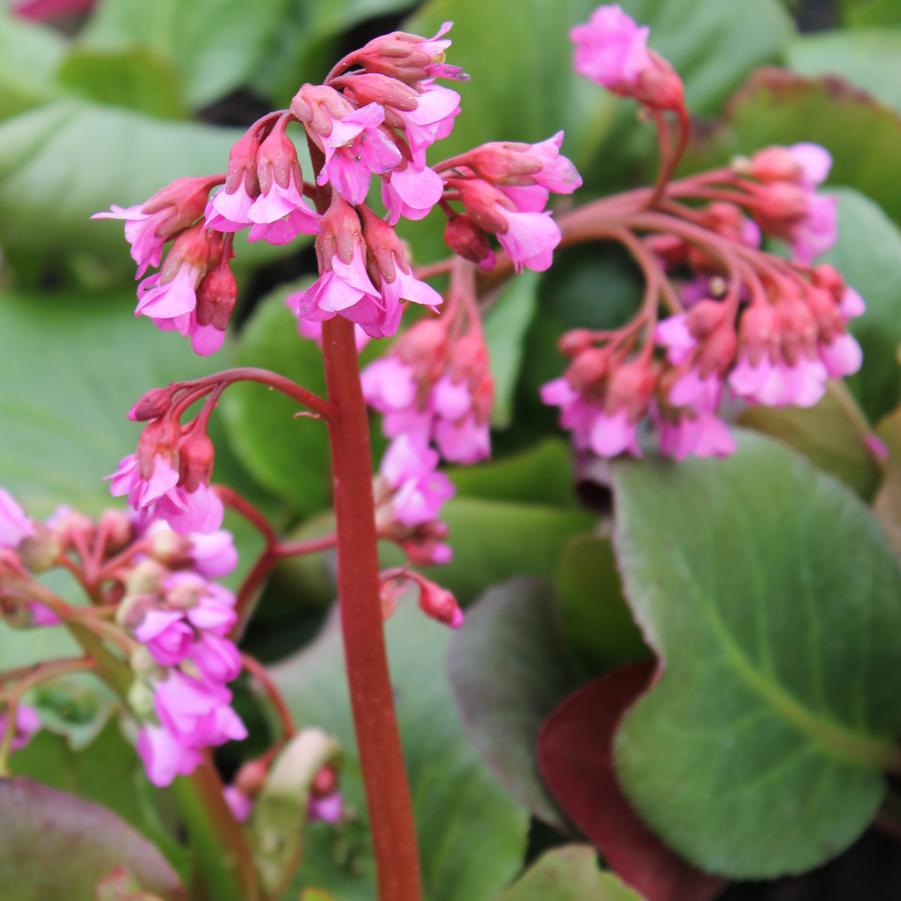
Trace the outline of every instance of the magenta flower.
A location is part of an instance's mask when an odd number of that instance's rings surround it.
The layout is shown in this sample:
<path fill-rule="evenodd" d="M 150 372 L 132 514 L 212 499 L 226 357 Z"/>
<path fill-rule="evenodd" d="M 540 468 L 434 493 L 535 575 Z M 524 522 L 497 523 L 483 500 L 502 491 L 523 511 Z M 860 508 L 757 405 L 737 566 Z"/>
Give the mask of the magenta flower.
<path fill-rule="evenodd" d="M 452 41 L 443 37 L 451 28 L 453 23 L 446 20 L 431 39 L 403 32 L 395 32 L 375 38 L 358 51 L 346 59 L 347 65 L 359 64 L 369 72 L 386 75 L 411 84 L 420 83 L 428 79 L 439 78 L 465 80 L 470 77 L 458 67 L 447 64 L 444 60 L 446 50 L 450 47 Z"/>
<path fill-rule="evenodd" d="M 194 678 L 173 669 L 156 687 L 154 694 L 155 708 L 161 724 L 182 744 L 193 749 L 218 745 L 230 740 L 240 740 L 246 737 L 247 731 L 240 719 L 230 706 L 231 692 L 223 686 Z"/>
<path fill-rule="evenodd" d="M 233 571 L 237 565 L 238 555 L 231 532 L 226 530 L 218 530 L 207 534 L 197 533 L 189 535 L 193 568 L 201 575 L 209 579 L 222 577 Z"/>
<path fill-rule="evenodd" d="M 315 822 L 338 823 L 343 815 L 343 799 L 340 791 L 336 791 L 323 796 L 311 795 L 308 803 L 307 818 L 309 822 Z"/>
<path fill-rule="evenodd" d="M 303 180 L 294 144 L 285 133 L 285 121 L 283 117 L 261 145 L 257 155 L 257 174 L 261 193 L 247 210 L 247 217 L 253 225 L 248 236 L 248 241 L 266 240 L 269 244 L 280 245 L 290 242 L 299 234 L 316 234 L 319 229 L 319 216 L 303 199 Z"/>
<path fill-rule="evenodd" d="M 656 343 L 666 349 L 668 361 L 672 364 L 678 366 L 687 360 L 697 346 L 697 340 L 692 334 L 688 324 L 688 314 L 682 313 L 667 318 L 657 323 L 654 334 Z"/>
<path fill-rule="evenodd" d="M 393 490 L 392 507 L 395 519 L 403 525 L 412 527 L 437 519 L 441 507 L 456 492 L 446 475 L 435 470 L 439 459 L 437 453 L 406 435 L 401 435 L 393 440 L 385 454 L 380 469 L 381 475 Z"/>
<path fill-rule="evenodd" d="M 140 624 L 135 630 L 135 637 L 146 646 L 152 657 L 162 666 L 173 666 L 179 664 L 188 656 L 194 641 L 194 631 L 184 620 L 184 612 L 176 610 L 150 609 L 145 614 Z"/>
<path fill-rule="evenodd" d="M 0 487 L 0 548 L 16 548 L 23 539 L 34 534 L 34 525 L 11 495 L 5 490 Z"/>
<path fill-rule="evenodd" d="M 425 151 L 432 144 L 449 136 L 453 129 L 455 117 L 460 113 L 460 97 L 457 92 L 430 82 L 424 82 L 415 110 L 406 111 L 398 109 L 393 111 L 400 121 L 415 163 L 421 166 L 425 164 Z"/>
<path fill-rule="evenodd" d="M 588 23 L 574 27 L 569 34 L 575 46 L 574 69 L 581 75 L 608 89 L 623 93 L 635 85 L 641 72 L 652 65 L 647 46 L 649 27 L 640 27 L 617 5 L 602 5 L 594 11 Z"/>
<path fill-rule="evenodd" d="M 413 163 L 394 169 L 382 183 L 382 199 L 388 213 L 387 220 L 390 225 L 395 225 L 401 217 L 413 220 L 419 220 L 425 217 L 440 200 L 444 189 L 444 184 L 440 176 L 427 166 L 417 167 Z"/>
<path fill-rule="evenodd" d="M 10 747 L 11 751 L 17 751 L 29 744 L 32 738 L 41 729 L 41 719 L 36 709 L 20 703 L 16 708 L 14 730 Z M 0 738 L 5 735 L 8 728 L 8 713 L 5 709 L 0 715 Z"/>
<path fill-rule="evenodd" d="M 195 223 L 202 215 L 210 189 L 223 180 L 221 176 L 187 177 L 176 179 L 143 203 L 124 208 L 113 204 L 110 211 L 95 213 L 91 219 L 125 219 L 125 236 L 131 247 L 131 255 L 138 268 L 137 278 L 141 278 L 149 267 L 158 267 L 161 261 L 164 244 L 179 233 Z"/>
<path fill-rule="evenodd" d="M 238 676 L 242 668 L 240 653 L 233 642 L 221 636 L 210 633 L 204 633 L 197 641 L 190 653 L 191 660 L 195 663 L 203 676 L 211 682 L 220 684 L 232 681 Z"/>
<path fill-rule="evenodd" d="M 687 411 L 673 422 L 660 418 L 657 423 L 661 453 L 680 462 L 690 456 L 723 458 L 735 452 L 737 448 L 735 441 L 727 425 L 711 412 L 698 412 Z"/>
<path fill-rule="evenodd" d="M 794 258 L 800 262 L 807 263 L 826 252 L 834 245 L 838 237 L 837 214 L 837 199 L 812 193 L 808 197 L 806 213 L 802 218 L 791 226 L 787 237 L 792 246 Z"/>
<path fill-rule="evenodd" d="M 506 221 L 506 232 L 497 232 L 497 238 L 513 261 L 516 271 L 521 271 L 524 267 L 537 272 L 546 271 L 552 264 L 553 250 L 561 241 L 561 233 L 550 212 L 543 213 L 499 211 L 499 215 Z"/>
<path fill-rule="evenodd" d="M 248 820 L 253 810 L 253 800 L 245 794 L 244 794 L 236 785 L 226 785 L 223 790 L 223 796 L 232 814 L 237 821 L 242 823 Z"/>
<path fill-rule="evenodd" d="M 177 775 L 190 775 L 203 760 L 198 748 L 188 746 L 179 741 L 173 734 L 164 727 L 153 725 L 143 725 L 139 731 L 136 742 L 136 748 L 142 760 L 149 780 L 157 787 L 165 787 L 171 784 Z"/>

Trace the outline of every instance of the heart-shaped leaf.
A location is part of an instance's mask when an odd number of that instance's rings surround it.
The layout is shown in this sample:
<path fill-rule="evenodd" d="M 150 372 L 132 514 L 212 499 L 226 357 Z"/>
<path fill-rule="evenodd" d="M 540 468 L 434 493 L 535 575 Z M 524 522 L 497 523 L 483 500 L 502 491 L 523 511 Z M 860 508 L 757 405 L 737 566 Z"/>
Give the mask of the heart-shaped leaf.
<path fill-rule="evenodd" d="M 95 804 L 20 777 L 0 782 L 0 871 L 3 875 L 3 890 L 18 901 L 44 901 L 51 898 L 91 899 L 95 897 L 98 885 L 116 866 L 125 865 L 144 889 L 170 901 L 187 897 L 175 873 L 153 846 L 113 813 Z"/>
<path fill-rule="evenodd" d="M 898 652 L 901 632 L 901 571 L 876 520 L 857 498 L 788 449 L 762 436 L 741 434 L 738 453 L 725 461 L 617 463 L 614 467 L 617 551 L 629 602 L 644 634 L 662 661 L 662 678 L 627 714 L 615 740 L 617 773 L 631 802 L 667 843 L 704 869 L 738 878 L 764 878 L 813 868 L 849 845 L 870 822 L 884 794 L 883 769 L 901 770 Z"/>
<path fill-rule="evenodd" d="M 568 827 L 539 777 L 535 757 L 536 741 L 541 722 L 571 685 L 553 619 L 553 599 L 547 587 L 533 579 L 517 578 L 487 591 L 467 612 L 466 627 L 453 637 L 448 662 L 448 672 L 467 732 L 497 779 L 537 817 L 565 832 Z"/>

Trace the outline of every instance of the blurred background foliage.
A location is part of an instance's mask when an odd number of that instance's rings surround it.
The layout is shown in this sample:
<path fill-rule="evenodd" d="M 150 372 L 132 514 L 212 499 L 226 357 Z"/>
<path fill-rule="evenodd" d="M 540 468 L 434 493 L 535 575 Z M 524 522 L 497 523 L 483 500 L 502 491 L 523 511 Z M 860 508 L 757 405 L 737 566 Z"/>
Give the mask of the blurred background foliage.
<path fill-rule="evenodd" d="M 463 111 L 444 146 L 447 156 L 489 139 L 537 141 L 565 129 L 564 149 L 585 176 L 584 198 L 645 184 L 656 170 L 654 131 L 638 119 L 634 108 L 573 74 L 568 29 L 591 13 L 592 0 L 201 0 L 100 0 L 85 12 L 42 18 L 52 2 L 5 3 L 0 23 L 0 481 L 37 517 L 64 503 L 95 514 L 110 502 L 102 479 L 134 445 L 139 431 L 124 413 L 151 386 L 237 364 L 268 366 L 321 390 L 322 376 L 316 347 L 297 338 L 293 319 L 282 305 L 285 286 L 314 272 L 311 247 L 238 246 L 239 324 L 225 350 L 212 359 L 196 359 L 181 339 L 133 318 L 133 273 L 119 224 L 88 221 L 96 210 L 139 202 L 174 177 L 221 171 L 239 131 L 272 107 L 286 106 L 301 82 L 319 80 L 333 60 L 376 34 L 398 27 L 430 35 L 444 19 L 454 19 L 452 59 L 473 76 L 462 86 Z M 827 146 L 835 160 L 830 182 L 840 198 L 840 240 L 829 257 L 868 301 L 869 311 L 855 326 L 866 364 L 849 388 L 900 454 L 898 349 L 901 342 L 901 5 L 895 0 L 808 1 L 624 0 L 624 9 L 651 29 L 651 45 L 671 61 L 685 80 L 695 130 L 684 171 L 723 163 L 766 144 L 813 140 Z M 555 340 L 567 327 L 619 325 L 637 305 L 641 287 L 629 262 L 608 247 L 561 252 L 551 273 L 513 281 L 490 307 L 486 321 L 499 393 L 495 422 L 496 462 L 451 473 L 459 493 L 446 509 L 456 559 L 434 575 L 468 604 L 493 585 L 523 575 L 549 584 L 566 662 L 560 686 L 648 654 L 624 607 L 605 525 L 611 503 L 604 471 L 573 486 L 572 457 L 535 390 L 562 367 Z M 494 897 L 519 872 L 524 857 L 557 840 L 539 820 L 560 824 L 554 804 L 514 771 L 499 789 L 488 763 L 470 745 L 453 699 L 467 712 L 467 690 L 435 664 L 447 654 L 448 636 L 401 613 L 389 632 L 426 864 L 429 898 L 466 901 Z M 329 528 L 327 450 L 322 426 L 292 417 L 291 405 L 253 385 L 229 392 L 218 416 L 216 479 L 241 490 L 287 531 L 310 536 Z M 333 601 L 332 560 L 327 556 L 285 564 L 267 588 L 246 644 L 271 663 L 302 722 L 327 726 L 353 745 L 336 639 L 330 630 L 307 648 Z M 74 758 L 67 722 L 20 755 L 20 769 L 109 805 L 161 845 L 176 866 L 179 852 L 165 842 L 165 804 L 145 785 L 125 800 L 99 774 L 114 772 L 140 786 L 127 746 L 105 720 L 106 700 L 97 698 L 93 752 Z M 787 442 L 890 518 L 897 512 L 901 473 L 884 481 L 829 397 L 814 411 L 754 409 L 743 424 Z M 365 834 L 340 837 L 316 830 L 297 886 L 315 881 L 341 898 L 370 898 L 371 865 Z M 440 214 L 404 228 L 419 263 L 443 257 Z M 52 633 L 28 640 L 1 630 L 0 656 L 19 665 L 48 652 Z M 436 797 L 434 775 L 440 756 L 466 790 Z M 795 880 L 793 898 L 823 898 L 818 875 Z M 242 522 L 232 522 L 247 567 L 259 547 Z M 360 806 L 363 797 L 351 750 L 345 782 L 350 800 Z M 739 887 L 728 898 L 770 897 L 763 888 Z M 246 751 L 228 748 L 222 762 L 228 770 Z M 854 897 L 881 898 L 884 885 Z"/>

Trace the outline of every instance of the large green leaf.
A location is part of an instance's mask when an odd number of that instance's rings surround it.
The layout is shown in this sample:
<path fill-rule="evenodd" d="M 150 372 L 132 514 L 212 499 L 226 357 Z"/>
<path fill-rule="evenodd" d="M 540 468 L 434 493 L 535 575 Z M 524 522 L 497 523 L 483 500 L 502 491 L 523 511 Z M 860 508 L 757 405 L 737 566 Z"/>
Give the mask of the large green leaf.
<path fill-rule="evenodd" d="M 687 168 L 704 168 L 725 163 L 734 155 L 747 155 L 770 144 L 790 144 L 803 141 L 816 142 L 826 147 L 834 157 L 829 183 L 855 188 L 879 203 L 896 222 L 901 222 L 901 182 L 895 177 L 898 140 L 901 133 L 901 119 L 895 111 L 875 101 L 841 79 L 829 78 L 807 79 L 786 70 L 768 69 L 757 73 L 729 104 L 726 121 L 689 154 Z"/>
<path fill-rule="evenodd" d="M 901 767 L 901 754 L 895 743 L 901 731 L 901 672 L 897 666 L 901 628 L 901 572 L 873 516 L 854 495 L 776 442 L 745 432 L 736 455 L 725 461 L 618 463 L 613 469 L 617 508 L 617 549 L 629 601 L 646 637 L 663 662 L 659 680 L 625 717 L 615 742 L 617 770 L 626 793 L 641 814 L 669 845 L 706 870 L 734 877 L 763 878 L 810 869 L 847 847 L 868 825 L 886 791 L 881 770 Z"/>
<path fill-rule="evenodd" d="M 137 46 L 151 52 L 178 72 L 184 82 L 189 103 L 196 106 L 208 103 L 246 82 L 265 60 L 282 25 L 285 0 L 196 0 L 187 3 L 180 0 L 155 0 L 151 4 L 140 0 L 103 0 L 92 15 L 88 25 L 78 38 L 82 45 L 93 49 L 114 50 L 129 50 Z"/>
<path fill-rule="evenodd" d="M 852 27 L 867 27 L 883 25 L 901 25 L 901 8 L 895 0 L 840 0 L 839 5 L 841 9 L 844 21 Z"/>
<path fill-rule="evenodd" d="M 560 508 L 539 504 L 508 502 L 461 497 L 449 501 L 441 514 L 451 530 L 449 541 L 454 551 L 454 559 L 449 565 L 435 568 L 435 578 L 455 593 L 460 601 L 466 602 L 476 596 L 488 586 L 517 575 L 552 578 L 561 550 L 571 536 L 592 527 L 593 517 L 581 510 Z"/>
<path fill-rule="evenodd" d="M 613 874 L 598 870 L 596 851 L 588 845 L 567 845 L 547 852 L 533 864 L 524 876 L 520 879 L 501 897 L 500 901 L 640 901 L 640 896 Z"/>
<path fill-rule="evenodd" d="M 125 865 L 142 887 L 170 901 L 187 897 L 175 873 L 154 846 L 111 812 L 88 801 L 20 777 L 0 782 L 0 872 L 3 878 L 3 893 L 17 901 L 44 901 L 51 898 L 66 898 L 75 901 L 93 899 L 99 882 L 118 866 Z"/>
<path fill-rule="evenodd" d="M 453 637 L 448 662 L 448 673 L 468 734 L 498 780 L 538 818 L 565 831 L 565 821 L 541 780 L 536 765 L 535 747 L 542 722 L 572 685 L 556 633 L 552 596 L 547 586 L 534 580 L 517 578 L 488 590 L 467 613 L 466 627 Z"/>
<path fill-rule="evenodd" d="M 0 481 L 33 516 L 46 516 L 62 503 L 93 515 L 112 503 L 103 477 L 114 470 L 119 458 L 134 450 L 141 427 L 125 418 L 127 411 L 143 392 L 177 379 L 195 377 L 217 369 L 217 358 L 196 358 L 186 341 L 173 333 L 159 333 L 149 321 L 132 316 L 134 296 L 118 295 L 101 298 L 72 294 L 7 294 L 0 295 L 0 422 L 4 436 L 0 450 Z"/>
<path fill-rule="evenodd" d="M 63 100 L 26 112 L 0 124 L 0 242 L 11 248 L 33 248 L 65 252 L 82 249 L 105 249 L 112 263 L 128 263 L 127 248 L 122 237 L 121 223 L 90 223 L 90 215 L 113 204 L 128 205 L 145 199 L 175 177 L 223 171 L 236 131 L 189 123 L 165 122 L 119 108 L 104 107 L 76 100 Z"/>
<path fill-rule="evenodd" d="M 864 362 L 860 373 L 848 380 L 851 387 L 858 395 L 866 412 L 874 421 L 892 410 L 901 400 L 901 359 L 898 352 L 901 347 L 901 233 L 877 205 L 853 190 L 834 191 L 839 201 L 839 239 L 835 246 L 824 258 L 840 270 L 849 284 L 859 291 L 867 303 L 867 313 L 851 322 L 850 329 L 860 342 L 864 352 Z"/>
<path fill-rule="evenodd" d="M 451 633 L 446 628 L 426 619 L 407 595 L 386 628 L 398 714 L 417 822 L 426 900 L 431 901 L 491 901 L 519 869 L 525 846 L 527 816 L 495 783 L 465 736 L 443 668 Z M 360 812 L 365 809 L 359 763 L 355 747 L 337 618 L 333 617 L 319 639 L 301 654 L 271 670 L 274 680 L 285 695 L 299 725 L 321 727 L 338 738 L 345 753 L 340 785 L 347 805 Z M 351 828 L 339 836 L 330 827 L 309 828 L 305 856 L 296 886 L 317 886 L 346 901 L 370 901 L 374 896 L 373 867 L 367 834 Z"/>
<path fill-rule="evenodd" d="M 489 352 L 491 369 L 495 384 L 495 402 L 492 414 L 492 426 L 501 429 L 506 428 L 512 422 L 514 394 L 523 359 L 525 336 L 536 309 L 539 278 L 536 273 L 527 272 L 508 282 L 486 314 L 484 320 L 484 333 Z"/>
<path fill-rule="evenodd" d="M 622 586 L 614 552 L 608 537 L 595 534 L 578 534 L 569 540 L 560 557 L 554 583 L 561 634 L 567 649 L 588 676 L 593 676 L 605 670 L 647 658 L 649 653 L 624 599 Z"/>
<path fill-rule="evenodd" d="M 54 98 L 59 92 L 54 82 L 54 73 L 65 52 L 65 40 L 54 31 L 16 18 L 4 9 L 0 11 L 0 120 L 8 117 Z"/>
<path fill-rule="evenodd" d="M 791 43 L 787 50 L 788 61 L 792 68 L 806 76 L 837 75 L 866 90 L 882 102 L 901 112 L 901 29 L 880 28 L 849 31 L 823 32 L 801 36 Z"/>
<path fill-rule="evenodd" d="M 185 114 L 182 86 L 178 75 L 168 64 L 141 48 L 133 48 L 126 50 L 100 50 L 75 47 L 68 54 L 57 71 L 58 81 L 70 91 L 99 103 L 122 107 L 164 118 L 181 119 Z"/>
<path fill-rule="evenodd" d="M 296 403 L 259 385 L 238 385 L 226 395 L 222 406 L 234 452 L 251 473 L 270 490 L 289 500 L 298 511 L 309 514 L 327 507 L 330 496 L 328 437 L 325 424 L 296 416 L 300 409 Z M 284 305 L 287 288 L 266 299 L 256 310 L 240 336 L 236 356 L 237 365 L 265 367 L 291 378 L 320 395 L 326 392 L 320 351 L 315 342 L 298 336 L 296 319 Z"/>

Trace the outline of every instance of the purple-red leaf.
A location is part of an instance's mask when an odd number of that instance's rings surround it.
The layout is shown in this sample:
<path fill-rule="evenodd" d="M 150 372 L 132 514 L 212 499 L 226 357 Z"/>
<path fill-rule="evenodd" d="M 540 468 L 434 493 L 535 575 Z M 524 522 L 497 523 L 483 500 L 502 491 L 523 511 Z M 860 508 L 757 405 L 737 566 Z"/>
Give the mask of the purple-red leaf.
<path fill-rule="evenodd" d="M 546 720 L 539 736 L 538 757 L 541 774 L 563 810 L 600 851 L 615 871 L 630 885 L 651 901 L 710 901 L 722 888 L 726 881 L 699 871 L 666 847 L 638 817 L 622 793 L 614 775 L 612 753 L 613 737 L 622 715 L 648 686 L 653 674 L 653 663 L 644 662 L 616 670 L 595 680 L 567 697 Z"/>

